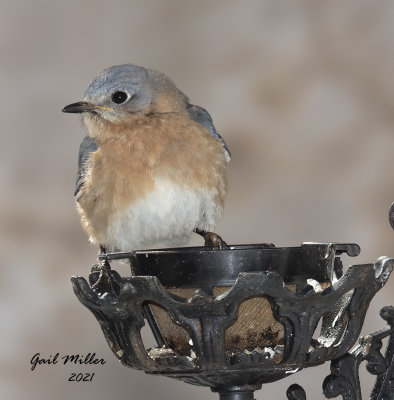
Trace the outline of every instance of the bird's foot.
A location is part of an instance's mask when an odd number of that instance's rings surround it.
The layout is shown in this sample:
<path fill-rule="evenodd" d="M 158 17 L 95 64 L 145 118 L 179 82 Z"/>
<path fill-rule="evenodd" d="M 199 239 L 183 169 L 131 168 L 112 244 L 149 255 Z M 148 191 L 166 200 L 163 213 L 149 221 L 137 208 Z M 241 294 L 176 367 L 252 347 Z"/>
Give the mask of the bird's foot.
<path fill-rule="evenodd" d="M 229 247 L 225 241 L 217 234 L 213 232 L 208 232 L 203 230 L 197 229 L 195 229 L 195 232 L 203 237 L 205 241 L 205 246 L 214 247 L 216 247 L 220 249 L 224 249 L 229 248 Z"/>

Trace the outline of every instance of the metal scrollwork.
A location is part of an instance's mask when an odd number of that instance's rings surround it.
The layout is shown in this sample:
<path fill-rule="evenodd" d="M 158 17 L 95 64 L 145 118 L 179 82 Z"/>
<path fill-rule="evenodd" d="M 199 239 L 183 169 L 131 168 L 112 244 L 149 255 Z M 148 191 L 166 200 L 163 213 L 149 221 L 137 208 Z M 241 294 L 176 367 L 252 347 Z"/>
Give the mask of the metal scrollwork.
<path fill-rule="evenodd" d="M 326 398 L 333 398 L 340 395 L 346 400 L 362 400 L 358 374 L 360 363 L 366 361 L 368 371 L 378 377 L 371 396 L 373 400 L 394 399 L 394 308 L 388 307 L 382 308 L 381 315 L 388 325 L 384 329 L 362 338 L 357 347 L 349 351 L 359 336 L 370 301 L 387 280 L 393 268 L 394 260 L 389 258 L 381 258 L 374 264 L 354 265 L 344 274 L 325 287 L 314 288 L 312 284 L 297 284 L 293 291 L 285 285 L 284 278 L 276 271 L 260 271 L 240 272 L 226 292 L 214 296 L 210 286 L 206 286 L 187 298 L 181 297 L 168 290 L 156 276 L 140 276 L 120 277 L 116 271 L 111 270 L 106 260 L 101 267 L 94 266 L 89 277 L 89 283 L 82 277 L 72 277 L 74 291 L 79 300 L 94 314 L 112 351 L 124 365 L 153 374 L 160 374 L 196 385 L 207 386 L 219 393 L 221 399 L 243 400 L 252 399 L 254 391 L 260 388 L 262 384 L 281 379 L 302 369 L 331 361 L 331 373 L 322 384 Z M 266 298 L 276 321 L 283 325 L 283 344 L 270 348 L 243 349 L 227 351 L 225 344 L 225 333 L 237 320 L 241 303 L 247 299 L 261 296 Z M 141 335 L 141 330 L 147 320 L 151 327 L 154 323 L 148 304 L 165 310 L 169 317 L 169 321 L 182 328 L 190 338 L 191 350 L 187 355 L 180 352 L 160 335 L 160 330 L 153 332 L 158 342 L 158 347 L 146 350 Z M 326 248 L 334 267 L 340 273 L 338 254 L 350 248 L 329 244 Z M 289 400 L 306 400 L 305 391 L 298 385 L 291 385 L 286 393 Z M 389 342 L 385 354 L 381 354 L 382 340 L 388 336 Z M 320 319 L 322 323 L 320 335 L 316 340 L 313 336 Z M 263 248 L 266 253 L 277 251 L 272 248 Z"/>
<path fill-rule="evenodd" d="M 376 376 L 376 382 L 369 398 L 371 400 L 390 400 L 394 399 L 394 308 L 391 306 L 383 307 L 380 313 L 381 317 L 388 322 L 386 327 L 374 333 L 360 338 L 357 346 L 349 352 L 331 361 L 331 374 L 324 379 L 323 386 L 323 393 L 328 398 L 335 398 L 341 395 L 344 400 L 361 400 L 362 396 L 359 377 L 359 370 L 361 362 L 366 361 L 366 368 L 368 372 Z M 305 399 L 305 397 L 297 397 L 291 393 L 302 393 L 299 385 L 291 385 L 288 390 L 288 399 Z M 382 344 L 382 340 L 388 337 L 389 339 L 384 355 L 381 352 Z M 303 396 L 306 394 L 302 394 L 298 396 Z"/>

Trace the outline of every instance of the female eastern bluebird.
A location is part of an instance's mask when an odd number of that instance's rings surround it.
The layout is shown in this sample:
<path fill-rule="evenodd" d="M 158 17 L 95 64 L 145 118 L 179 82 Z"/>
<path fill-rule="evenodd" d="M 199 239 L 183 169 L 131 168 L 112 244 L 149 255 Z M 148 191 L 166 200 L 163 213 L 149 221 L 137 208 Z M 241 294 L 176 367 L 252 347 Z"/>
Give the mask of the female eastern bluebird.
<path fill-rule="evenodd" d="M 70 113 L 83 113 L 83 121 L 89 132 L 80 145 L 75 196 L 83 227 L 90 237 L 90 241 L 100 246 L 102 252 L 113 251 L 130 251 L 153 246 L 161 242 L 178 242 L 189 238 L 193 231 L 203 236 L 207 244 L 221 247 L 226 245 L 219 236 L 211 232 L 222 213 L 226 191 L 226 165 L 230 158 L 228 147 L 216 130 L 208 111 L 198 106 L 189 104 L 188 98 L 162 73 L 130 64 L 108 68 L 92 81 L 86 90 L 82 101 L 68 105 L 62 111 Z"/>

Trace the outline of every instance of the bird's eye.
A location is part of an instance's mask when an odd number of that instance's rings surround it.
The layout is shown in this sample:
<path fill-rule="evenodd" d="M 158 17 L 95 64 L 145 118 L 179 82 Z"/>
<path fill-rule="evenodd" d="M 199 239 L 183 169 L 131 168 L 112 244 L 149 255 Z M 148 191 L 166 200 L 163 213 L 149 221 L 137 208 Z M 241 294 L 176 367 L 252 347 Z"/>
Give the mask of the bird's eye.
<path fill-rule="evenodd" d="M 111 99 L 113 103 L 120 104 L 124 103 L 128 98 L 128 96 L 126 92 L 122 91 L 117 91 L 112 94 Z"/>

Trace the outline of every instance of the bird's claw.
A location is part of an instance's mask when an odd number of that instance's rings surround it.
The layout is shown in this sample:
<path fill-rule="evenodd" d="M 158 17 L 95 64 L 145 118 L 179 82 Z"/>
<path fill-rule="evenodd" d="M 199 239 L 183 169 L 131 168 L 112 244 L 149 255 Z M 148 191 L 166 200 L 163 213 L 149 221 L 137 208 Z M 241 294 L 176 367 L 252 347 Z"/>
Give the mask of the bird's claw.
<path fill-rule="evenodd" d="M 205 241 L 205 246 L 211 246 L 216 247 L 220 249 L 225 249 L 229 247 L 225 241 L 217 234 L 212 232 L 206 232 Z"/>
<path fill-rule="evenodd" d="M 224 249 L 229 248 L 229 247 L 225 241 L 217 234 L 213 232 L 208 232 L 203 230 L 197 229 L 196 228 L 195 232 L 203 237 L 205 241 L 205 246 L 211 247 L 215 247 L 220 249 Z"/>

